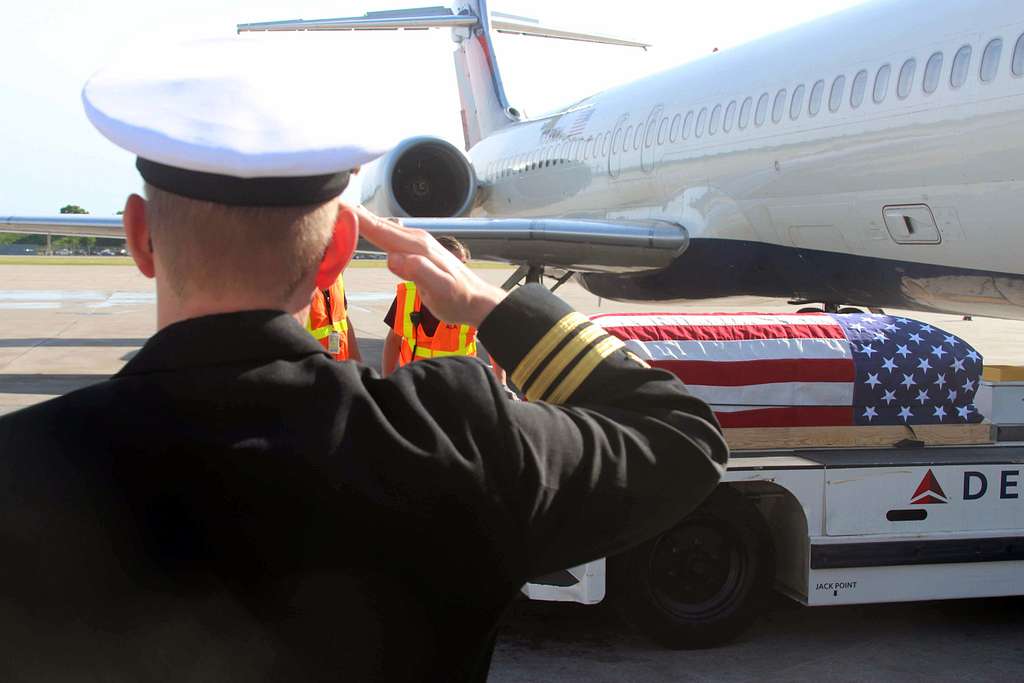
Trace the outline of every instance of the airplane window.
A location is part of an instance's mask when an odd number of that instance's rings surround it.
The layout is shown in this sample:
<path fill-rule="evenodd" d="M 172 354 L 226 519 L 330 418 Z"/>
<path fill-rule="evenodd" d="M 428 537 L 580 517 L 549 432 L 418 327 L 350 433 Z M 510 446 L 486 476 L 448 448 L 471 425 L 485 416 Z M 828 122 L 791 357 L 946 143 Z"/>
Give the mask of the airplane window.
<path fill-rule="evenodd" d="M 767 93 L 763 93 L 758 100 L 755 116 L 755 124 L 760 127 L 765 121 L 769 100 L 769 96 Z"/>
<path fill-rule="evenodd" d="M 891 73 L 891 67 L 888 63 L 880 67 L 876 75 L 873 92 L 873 101 L 877 104 L 881 103 L 886 99 Z"/>
<path fill-rule="evenodd" d="M 693 126 L 694 115 L 692 110 L 687 113 L 683 127 L 682 135 L 683 139 L 687 139 L 690 136 Z"/>
<path fill-rule="evenodd" d="M 997 38 L 989 42 L 983 53 L 980 73 L 980 77 L 983 82 L 991 82 L 997 76 L 1003 42 L 1002 39 Z"/>
<path fill-rule="evenodd" d="M 666 140 L 667 130 L 669 122 L 669 119 L 666 117 L 661 120 L 658 131 L 657 140 L 658 145 L 663 145 Z"/>
<path fill-rule="evenodd" d="M 707 117 L 707 109 L 703 107 L 697 117 L 695 133 L 696 137 L 700 137 L 703 135 L 705 124 Z"/>
<path fill-rule="evenodd" d="M 710 119 L 708 130 L 709 135 L 713 135 L 717 132 L 720 119 L 721 119 L 722 109 L 721 104 L 714 106 Z"/>
<path fill-rule="evenodd" d="M 809 104 L 809 115 L 813 117 L 819 113 L 821 106 L 824 89 L 824 80 L 818 80 L 812 88 Z"/>
<path fill-rule="evenodd" d="M 638 150 L 643 143 L 643 139 L 644 129 L 641 125 L 637 125 L 634 132 L 633 141 L 633 146 L 634 150 Z"/>
<path fill-rule="evenodd" d="M 897 94 L 900 99 L 904 99 L 909 95 L 911 91 L 916 70 L 916 60 L 912 58 L 907 60 L 901 68 L 897 84 Z"/>
<path fill-rule="evenodd" d="M 681 114 L 677 114 L 673 118 L 670 126 L 669 137 L 670 142 L 675 143 L 679 138 L 680 130 L 682 119 Z"/>
<path fill-rule="evenodd" d="M 830 92 L 829 107 L 830 111 L 834 113 L 838 111 L 841 105 L 845 88 L 845 76 L 840 74 L 834 81 Z"/>
<path fill-rule="evenodd" d="M 1016 76 L 1020 76 L 1024 75 L 1024 33 L 1018 39 L 1014 51 L 1012 61 L 1012 73 Z"/>
<path fill-rule="evenodd" d="M 780 89 L 776 95 L 772 111 L 772 119 L 774 123 L 778 123 L 781 121 L 785 108 L 786 99 L 787 93 L 786 89 Z"/>
<path fill-rule="evenodd" d="M 970 45 L 964 45 L 957 53 L 954 58 L 951 71 L 950 82 L 952 88 L 955 89 L 962 87 L 966 80 L 969 69 L 972 53 L 972 49 Z"/>
<path fill-rule="evenodd" d="M 741 130 L 746 128 L 749 123 L 753 101 L 751 97 L 747 97 L 743 102 L 740 111 L 738 125 Z"/>
<path fill-rule="evenodd" d="M 926 64 L 922 87 L 925 94 L 931 94 L 937 89 L 940 78 L 943 61 L 943 52 L 936 52 L 931 56 Z"/>
<path fill-rule="evenodd" d="M 850 101 L 851 107 L 855 109 L 859 107 L 863 102 L 866 88 L 867 78 L 867 70 L 861 70 L 856 75 L 853 81 L 851 89 Z"/>
<path fill-rule="evenodd" d="M 727 133 L 732 129 L 735 118 L 737 105 L 736 101 L 731 101 L 726 110 L 723 122 L 723 131 Z"/>
<path fill-rule="evenodd" d="M 805 86 L 801 84 L 794 90 L 790 108 L 790 116 L 791 120 L 797 120 L 802 109 L 805 92 Z"/>
<path fill-rule="evenodd" d="M 627 127 L 623 141 L 623 145 L 622 152 L 629 152 L 629 143 L 632 132 L 632 125 Z"/>

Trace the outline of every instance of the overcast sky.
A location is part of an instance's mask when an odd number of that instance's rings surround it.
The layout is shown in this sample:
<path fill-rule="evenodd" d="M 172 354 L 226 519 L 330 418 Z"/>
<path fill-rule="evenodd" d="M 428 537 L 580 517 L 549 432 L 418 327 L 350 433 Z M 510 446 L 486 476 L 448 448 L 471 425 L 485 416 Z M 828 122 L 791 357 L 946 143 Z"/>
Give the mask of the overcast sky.
<path fill-rule="evenodd" d="M 88 125 L 80 103 L 80 88 L 92 73 L 120 54 L 156 49 L 168 41 L 234 34 L 235 23 L 264 20 L 353 16 L 376 10 L 436 4 L 442 0 L 357 2 L 306 0 L 273 3 L 260 0 L 178 0 L 172 3 L 143 0 L 34 0 L 6 9 L 0 48 L 0 150 L 0 215 L 51 214 L 67 203 L 79 204 L 95 214 L 110 215 L 120 209 L 127 194 L 140 188 L 131 155 L 112 146 Z M 864 0 L 721 0 L 709 3 L 638 0 L 622 3 L 596 3 L 591 0 L 491 0 L 491 10 L 533 17 L 546 24 L 653 42 L 650 51 L 501 35 L 496 38 L 496 50 L 510 102 L 528 114 L 545 112 L 622 82 L 699 58 L 717 48 L 724 49 L 860 3 Z M 325 80 L 339 87 L 372 89 L 381 112 L 377 120 L 400 135 L 432 134 L 462 145 L 458 100 L 451 54 L 454 46 L 446 29 L 424 32 L 327 33 L 265 36 L 267 40 L 294 39 L 317 41 L 324 56 Z"/>

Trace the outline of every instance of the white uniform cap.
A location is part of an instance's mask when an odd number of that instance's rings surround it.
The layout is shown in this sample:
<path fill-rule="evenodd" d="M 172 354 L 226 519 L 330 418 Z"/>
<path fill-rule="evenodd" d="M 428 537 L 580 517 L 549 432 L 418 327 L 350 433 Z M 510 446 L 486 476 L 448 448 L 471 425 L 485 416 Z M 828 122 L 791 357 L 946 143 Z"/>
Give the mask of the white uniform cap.
<path fill-rule="evenodd" d="M 195 42 L 134 56 L 97 72 L 86 84 L 81 95 L 88 118 L 107 139 L 138 156 L 138 168 L 148 183 L 181 195 L 229 204 L 281 206 L 316 203 L 336 197 L 346 186 L 349 171 L 382 155 L 394 144 L 374 123 L 372 99 L 357 86 L 345 87 L 338 82 L 336 65 L 324 63 L 324 54 L 307 51 L 298 42 L 239 37 Z"/>

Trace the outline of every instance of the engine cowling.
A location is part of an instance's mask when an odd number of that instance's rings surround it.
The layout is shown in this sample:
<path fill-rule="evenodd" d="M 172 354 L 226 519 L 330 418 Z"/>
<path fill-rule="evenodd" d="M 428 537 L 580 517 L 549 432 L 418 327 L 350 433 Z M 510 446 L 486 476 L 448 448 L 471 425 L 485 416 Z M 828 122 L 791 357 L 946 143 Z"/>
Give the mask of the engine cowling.
<path fill-rule="evenodd" d="M 387 154 L 363 169 L 362 203 L 373 212 L 383 216 L 421 218 L 441 218 L 467 215 L 475 204 L 477 190 L 477 178 L 471 163 L 462 151 L 443 139 L 431 137 L 413 137 L 405 140 Z"/>

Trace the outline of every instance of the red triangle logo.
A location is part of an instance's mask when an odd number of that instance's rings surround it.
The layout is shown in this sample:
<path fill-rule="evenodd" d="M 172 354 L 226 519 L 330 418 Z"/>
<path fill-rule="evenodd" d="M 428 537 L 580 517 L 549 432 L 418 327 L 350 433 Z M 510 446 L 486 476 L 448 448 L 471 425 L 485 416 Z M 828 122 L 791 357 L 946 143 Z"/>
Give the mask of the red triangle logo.
<path fill-rule="evenodd" d="M 911 504 L 943 504 L 948 503 L 946 495 L 937 480 L 932 470 L 930 468 L 914 493 L 911 499 Z"/>

